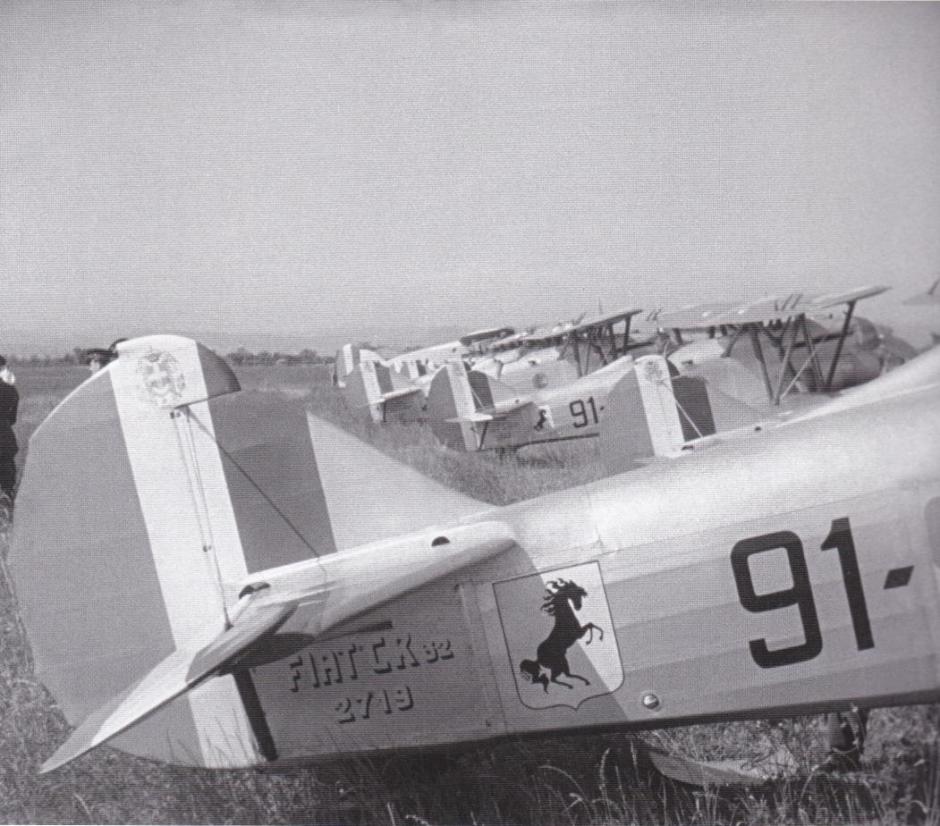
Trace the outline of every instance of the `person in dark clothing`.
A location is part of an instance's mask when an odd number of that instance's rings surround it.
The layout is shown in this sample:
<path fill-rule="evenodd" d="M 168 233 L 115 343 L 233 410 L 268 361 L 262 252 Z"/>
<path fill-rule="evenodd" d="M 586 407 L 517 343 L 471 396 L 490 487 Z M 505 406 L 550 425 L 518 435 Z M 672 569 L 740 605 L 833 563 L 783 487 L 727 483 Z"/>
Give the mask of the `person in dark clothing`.
<path fill-rule="evenodd" d="M 15 379 L 6 362 L 4 357 L 0 355 L 0 490 L 13 502 L 16 478 L 15 456 L 19 447 L 12 427 L 16 423 L 19 398 L 18 391 L 14 385 Z"/>

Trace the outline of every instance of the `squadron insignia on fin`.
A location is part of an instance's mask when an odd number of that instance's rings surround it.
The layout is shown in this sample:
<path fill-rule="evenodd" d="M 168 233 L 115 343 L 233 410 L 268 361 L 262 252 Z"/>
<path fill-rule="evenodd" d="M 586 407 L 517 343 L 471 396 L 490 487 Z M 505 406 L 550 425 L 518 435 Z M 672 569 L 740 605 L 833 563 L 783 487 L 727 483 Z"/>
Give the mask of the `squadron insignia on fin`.
<path fill-rule="evenodd" d="M 613 624 L 598 563 L 584 564 L 494 583 L 494 591 L 519 696 L 523 704 L 534 709 L 564 705 L 576 709 L 586 700 L 612 693 L 623 683 L 623 670 Z"/>
<path fill-rule="evenodd" d="M 169 407 L 179 402 L 186 386 L 184 375 L 176 358 L 171 353 L 151 349 L 138 360 L 137 373 L 141 380 L 143 397 L 146 401 L 159 407 Z"/>

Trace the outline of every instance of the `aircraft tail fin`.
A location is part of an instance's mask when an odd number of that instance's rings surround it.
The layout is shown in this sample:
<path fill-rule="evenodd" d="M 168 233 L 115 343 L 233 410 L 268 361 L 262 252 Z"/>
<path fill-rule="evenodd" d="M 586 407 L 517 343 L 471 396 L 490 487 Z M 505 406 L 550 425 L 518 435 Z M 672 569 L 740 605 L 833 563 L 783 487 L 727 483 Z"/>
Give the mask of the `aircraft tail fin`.
<path fill-rule="evenodd" d="M 635 369 L 625 375 L 615 386 L 608 397 L 607 408 L 601 427 L 601 451 L 610 472 L 620 472 L 634 467 L 637 460 L 658 456 L 675 456 L 689 443 L 720 431 L 742 426 L 758 419 L 757 412 L 723 394 L 711 392 L 706 381 L 700 377 L 678 375 L 675 367 L 660 355 L 647 355 L 636 360 Z"/>
<path fill-rule="evenodd" d="M 481 383 L 475 388 L 471 382 L 471 375 L 481 375 L 468 370 L 465 364 L 459 361 L 446 363 L 435 375 L 428 390 L 427 412 L 432 431 L 441 443 L 455 450 L 471 452 L 479 449 L 479 443 L 473 420 L 476 413 L 484 407 L 488 388 Z M 484 397 L 480 397 L 480 390 L 484 391 Z"/>
<path fill-rule="evenodd" d="M 336 549 L 303 406 L 274 394 L 242 390 L 234 373 L 222 359 L 196 342 L 176 336 L 151 336 L 120 343 L 117 358 L 74 390 L 32 434 L 18 500 L 9 565 L 40 676 L 72 724 L 79 721 L 207 627 L 224 628 L 244 577 L 252 571 L 333 553 Z M 264 748 L 264 735 L 251 724 L 244 699 L 250 688 L 230 677 L 197 689 L 120 738 L 117 746 L 132 753 L 196 765 L 229 766 L 255 764 Z M 221 730 L 222 717 L 235 721 L 234 730 Z"/>
<path fill-rule="evenodd" d="M 529 405 L 530 401 L 511 387 L 486 373 L 468 369 L 464 363 L 455 361 L 447 364 L 435 375 L 429 388 L 427 403 L 427 417 L 435 435 L 441 443 L 455 450 L 471 452 L 481 450 L 481 432 L 477 428 L 486 426 L 491 421 L 504 418 L 514 412 Z"/>
<path fill-rule="evenodd" d="M 121 343 L 117 358 L 71 393 L 32 435 L 18 500 L 9 565 L 39 674 L 70 721 L 75 724 L 144 675 L 175 650 L 183 650 L 207 628 L 223 629 L 228 623 L 245 577 L 258 571 L 335 554 L 340 548 L 482 511 L 488 506 L 444 487 L 329 426 L 309 417 L 302 404 L 273 393 L 243 391 L 227 363 L 194 341 L 174 336 L 151 336 Z M 270 740 L 261 721 L 247 711 L 253 691 L 249 675 L 208 680 L 119 736 L 114 745 L 132 753 L 176 763 L 221 767 L 252 765 L 270 756 Z M 384 494 L 388 506 L 364 509 L 361 504 Z"/>
<path fill-rule="evenodd" d="M 333 378 L 334 384 L 341 388 L 345 388 L 347 378 L 355 369 L 358 365 L 364 362 L 383 362 L 382 357 L 374 351 L 348 342 L 338 350 L 335 357 Z"/>
<path fill-rule="evenodd" d="M 393 420 L 405 422 L 420 420 L 423 416 L 423 394 L 419 387 L 381 361 L 360 361 L 346 377 L 343 392 L 347 402 L 352 408 L 368 410 L 370 419 L 378 424 Z"/>

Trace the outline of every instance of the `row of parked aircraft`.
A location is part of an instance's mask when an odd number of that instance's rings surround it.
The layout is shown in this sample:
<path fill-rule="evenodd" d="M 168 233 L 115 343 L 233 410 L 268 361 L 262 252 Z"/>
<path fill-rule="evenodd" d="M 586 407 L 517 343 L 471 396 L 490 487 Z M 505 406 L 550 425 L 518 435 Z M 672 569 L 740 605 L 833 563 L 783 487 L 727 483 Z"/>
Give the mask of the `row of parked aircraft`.
<path fill-rule="evenodd" d="M 684 308 L 674 312 L 627 310 L 520 334 L 506 327 L 478 331 L 446 344 L 385 359 L 373 351 L 346 345 L 337 356 L 336 381 L 353 410 L 365 410 L 374 422 L 428 422 L 441 443 L 459 451 L 506 450 L 537 443 L 599 436 L 611 445 L 601 452 L 619 467 L 624 459 L 623 445 L 631 444 L 638 458 L 654 447 L 638 404 L 670 399 L 669 439 L 654 439 L 657 449 L 673 451 L 694 440 L 772 417 L 786 416 L 826 398 L 827 394 L 867 382 L 916 355 L 914 347 L 854 313 L 857 302 L 884 292 L 887 287 L 871 286 L 833 294 L 795 294 L 744 304 L 710 304 Z"/>
<path fill-rule="evenodd" d="M 856 302 L 881 290 L 869 289 L 657 316 L 670 347 L 651 353 L 624 328 L 637 313 L 618 314 L 619 334 L 579 321 L 537 350 L 577 351 L 575 384 L 592 390 L 553 407 L 541 393 L 563 393 L 564 385 L 518 390 L 517 410 L 567 412 L 587 428 L 622 408 L 612 452 L 631 458 L 640 430 L 656 458 L 593 483 L 500 508 L 449 489 L 309 413 L 298 399 L 243 389 L 226 361 L 188 338 L 153 336 L 120 342 L 116 358 L 86 380 L 51 413 L 30 440 L 8 562 L 39 674 L 75 731 L 41 768 L 48 772 L 105 743 L 130 753 L 193 767 L 292 766 L 300 762 L 525 735 L 608 729 L 631 729 L 940 701 L 940 349 L 934 348 L 883 374 L 885 361 L 901 356 L 853 316 Z M 501 351 L 488 345 L 471 368 L 444 360 L 430 381 L 467 381 L 472 401 L 443 424 L 479 429 L 514 414 L 505 399 L 482 396 L 480 381 L 506 381 L 512 361 L 490 372 Z M 682 777 L 707 769 L 687 758 L 659 755 L 659 763 Z M 737 426 L 756 408 L 762 422 Z M 786 405 L 811 393 L 814 403 Z"/>

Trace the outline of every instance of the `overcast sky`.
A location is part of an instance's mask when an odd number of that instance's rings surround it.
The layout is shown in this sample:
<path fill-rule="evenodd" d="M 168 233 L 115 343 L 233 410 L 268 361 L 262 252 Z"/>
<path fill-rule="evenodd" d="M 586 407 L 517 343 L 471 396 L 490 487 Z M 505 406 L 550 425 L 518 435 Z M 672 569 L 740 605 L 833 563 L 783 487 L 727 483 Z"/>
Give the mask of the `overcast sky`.
<path fill-rule="evenodd" d="M 675 306 L 695 300 L 754 299 L 775 291 L 886 283 L 895 289 L 862 314 L 897 319 L 900 300 L 926 289 L 940 271 L 940 5 L 891 3 L 730 5 L 298 2 L 161 2 L 6 0 L 0 6 L 0 193 L 0 350 L 53 350 L 146 331 L 188 330 L 217 343 L 258 342 L 280 334 L 325 347 L 340 338 L 419 337 L 430 327 L 553 321 L 602 306 Z M 915 322 L 940 310 L 911 309 Z"/>

